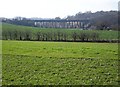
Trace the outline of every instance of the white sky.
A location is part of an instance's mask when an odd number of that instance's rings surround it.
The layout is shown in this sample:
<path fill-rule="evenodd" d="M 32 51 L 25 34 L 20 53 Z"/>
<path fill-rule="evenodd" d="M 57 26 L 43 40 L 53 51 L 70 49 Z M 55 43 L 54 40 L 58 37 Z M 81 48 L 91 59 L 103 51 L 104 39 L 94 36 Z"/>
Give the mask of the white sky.
<path fill-rule="evenodd" d="M 63 18 L 68 16 L 69 15 L 74 15 L 79 12 L 83 12 L 90 11 L 94 12 L 104 10 L 102 11 L 118 10 L 118 1 L 120 0 L 0 0 L 0 17 L 4 17 L 11 18 L 18 16 L 30 18 L 28 17 L 33 17 L 50 18 L 54 18 L 59 16 L 59 17 Z"/>

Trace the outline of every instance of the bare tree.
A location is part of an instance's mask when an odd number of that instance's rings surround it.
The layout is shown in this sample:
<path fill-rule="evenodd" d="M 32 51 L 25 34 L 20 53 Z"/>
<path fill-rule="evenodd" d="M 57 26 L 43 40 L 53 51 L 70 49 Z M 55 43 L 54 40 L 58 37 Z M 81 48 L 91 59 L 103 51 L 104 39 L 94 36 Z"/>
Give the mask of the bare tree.
<path fill-rule="evenodd" d="M 77 39 L 77 33 L 75 32 L 73 32 L 72 35 L 73 40 L 76 41 Z"/>
<path fill-rule="evenodd" d="M 87 36 L 85 32 L 81 32 L 79 35 L 79 39 L 81 39 L 81 41 L 85 41 L 85 40 Z"/>
<path fill-rule="evenodd" d="M 3 39 L 8 40 L 8 31 L 6 30 L 2 30 L 2 39 L 5 40 Z"/>
<path fill-rule="evenodd" d="M 61 38 L 61 34 L 60 31 L 57 32 L 58 40 L 59 42 Z"/>
<path fill-rule="evenodd" d="M 38 31 L 36 34 L 37 40 L 40 41 L 41 39 L 41 32 Z"/>
<path fill-rule="evenodd" d="M 25 33 L 25 40 L 31 40 L 31 31 L 30 30 L 26 30 Z"/>
<path fill-rule="evenodd" d="M 95 32 L 91 34 L 91 37 L 93 41 L 95 41 L 99 38 L 99 34 Z"/>
<path fill-rule="evenodd" d="M 18 31 L 16 30 L 13 31 L 13 36 L 14 40 L 17 40 L 18 38 Z"/>
<path fill-rule="evenodd" d="M 57 41 L 57 34 L 58 33 L 54 32 L 54 40 Z"/>

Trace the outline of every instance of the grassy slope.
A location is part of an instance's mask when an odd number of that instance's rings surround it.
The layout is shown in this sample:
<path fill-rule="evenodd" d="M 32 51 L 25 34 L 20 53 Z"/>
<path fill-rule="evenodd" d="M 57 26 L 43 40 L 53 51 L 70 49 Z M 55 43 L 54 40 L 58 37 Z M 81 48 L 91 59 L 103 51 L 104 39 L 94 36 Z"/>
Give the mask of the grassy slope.
<path fill-rule="evenodd" d="M 15 85 L 15 84 L 19 85 L 26 84 L 34 84 L 39 85 L 44 84 L 48 85 L 49 84 L 55 85 L 53 84 L 63 84 L 61 85 L 70 84 L 82 85 L 89 84 L 87 85 L 94 84 L 101 85 L 105 84 L 109 85 L 113 85 L 117 84 L 118 76 L 118 69 L 117 71 L 118 63 L 117 59 L 118 57 L 118 46 L 117 44 L 107 43 L 72 43 L 62 42 L 58 43 L 48 42 L 44 42 L 14 41 L 3 41 L 3 84 L 5 85 L 10 84 Z"/>
<path fill-rule="evenodd" d="M 25 26 L 21 26 L 9 24 L 3 23 L 2 28 L 4 30 L 10 29 L 11 30 L 17 29 L 18 30 L 30 30 L 34 33 L 38 31 L 45 32 L 59 32 L 57 31 L 63 32 L 67 32 L 68 36 L 69 35 L 73 32 L 76 31 L 77 33 L 81 32 L 85 32 L 89 33 L 94 32 L 98 32 L 100 34 L 100 38 L 103 39 L 118 39 L 118 31 L 108 31 L 94 30 L 87 30 L 73 29 L 57 29 L 43 28 L 29 27 Z"/>

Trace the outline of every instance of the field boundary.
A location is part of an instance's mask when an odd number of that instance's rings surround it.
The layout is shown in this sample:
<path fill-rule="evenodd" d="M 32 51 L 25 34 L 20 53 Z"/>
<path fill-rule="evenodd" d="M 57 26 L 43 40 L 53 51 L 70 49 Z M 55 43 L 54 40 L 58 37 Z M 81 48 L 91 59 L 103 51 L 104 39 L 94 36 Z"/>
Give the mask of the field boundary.
<path fill-rule="evenodd" d="M 79 40 L 73 41 L 75 40 L 12 40 L 15 41 L 34 41 L 43 42 L 41 41 L 48 42 L 85 42 L 98 43 L 120 43 L 120 40 L 95 40 L 97 41 L 89 40 L 90 41 L 87 40 L 83 41 Z M 9 40 L 8 39 L 8 41 L 9 41 Z"/>

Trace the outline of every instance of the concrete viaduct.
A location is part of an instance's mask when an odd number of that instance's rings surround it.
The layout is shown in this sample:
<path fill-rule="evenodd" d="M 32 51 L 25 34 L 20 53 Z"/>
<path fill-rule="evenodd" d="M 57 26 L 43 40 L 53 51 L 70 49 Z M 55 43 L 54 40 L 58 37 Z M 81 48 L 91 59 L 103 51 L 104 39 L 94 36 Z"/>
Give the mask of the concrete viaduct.
<path fill-rule="evenodd" d="M 87 29 L 87 28 L 90 24 L 89 20 L 34 20 L 34 26 L 42 28 L 76 28 Z"/>

